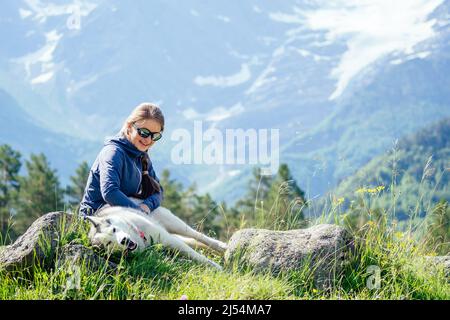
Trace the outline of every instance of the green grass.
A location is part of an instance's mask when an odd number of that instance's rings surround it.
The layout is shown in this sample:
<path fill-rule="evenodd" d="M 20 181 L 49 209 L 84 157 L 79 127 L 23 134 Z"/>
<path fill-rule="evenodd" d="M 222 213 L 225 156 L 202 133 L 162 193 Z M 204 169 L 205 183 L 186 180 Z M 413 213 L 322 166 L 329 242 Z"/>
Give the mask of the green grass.
<path fill-rule="evenodd" d="M 405 233 L 393 232 L 388 228 L 384 229 L 370 221 L 358 235 L 356 249 L 343 276 L 334 281 L 332 290 L 323 291 L 314 287 L 311 273 L 306 270 L 284 274 L 275 277 L 269 274 L 255 274 L 252 270 L 239 268 L 237 264 L 230 265 L 222 272 L 197 264 L 159 246 L 155 245 L 142 253 L 132 255 L 125 258 L 121 256 L 112 257 L 119 265 L 118 271 L 111 272 L 105 267 L 93 272 L 82 263 L 77 265 L 67 264 L 55 270 L 46 270 L 36 266 L 32 276 L 16 273 L 0 272 L 0 299 L 178 299 L 184 294 L 190 299 L 450 299 L 450 287 L 441 269 L 433 270 L 419 257 L 428 253 Z M 78 243 L 90 246 L 86 235 L 87 227 L 84 223 L 78 222 L 64 231 L 59 241 L 61 245 L 69 243 Z M 380 267 L 380 287 L 371 289 L 366 284 L 371 274 L 368 270 L 369 265 Z M 210 257 L 219 263 L 223 263 L 222 258 L 217 256 Z"/>
<path fill-rule="evenodd" d="M 245 273 L 235 270 L 220 272 L 185 259 L 174 252 L 166 250 L 159 245 L 155 245 L 142 253 L 136 253 L 125 258 L 119 254 L 109 258 L 118 264 L 118 271 L 111 271 L 105 266 L 93 272 L 82 262 L 76 265 L 66 263 L 58 268 L 46 269 L 36 266 L 31 276 L 27 273 L 0 271 L 0 299 L 157 299 L 178 299 L 184 294 L 190 299 L 288 299 L 295 298 L 292 294 L 288 283 L 282 279 L 276 279 L 266 275 L 254 275 L 249 272 Z M 85 245 L 89 247 L 87 232 L 88 225 L 79 221 L 62 231 L 59 241 L 60 246 L 70 243 L 76 243 Z M 210 257 L 217 262 L 222 264 L 221 257 L 214 256 Z M 60 258 L 56 252 L 56 260 Z"/>
<path fill-rule="evenodd" d="M 31 274 L 25 273 L 0 271 L 0 299 L 180 299 L 184 294 L 190 299 L 382 299 L 450 299 L 450 283 L 443 270 L 438 267 L 433 267 L 422 257 L 436 254 L 416 236 L 421 221 L 417 220 L 412 221 L 407 228 L 399 228 L 391 211 L 373 212 L 369 204 L 360 207 L 366 220 L 350 226 L 345 212 L 339 212 L 339 202 L 330 205 L 326 214 L 315 220 L 312 224 L 330 222 L 345 226 L 352 232 L 355 238 L 355 248 L 342 275 L 336 278 L 331 288 L 323 290 L 314 286 L 312 271 L 308 268 L 275 276 L 268 273 L 256 273 L 235 261 L 226 267 L 224 271 L 217 271 L 186 259 L 174 252 L 155 245 L 144 252 L 130 255 L 126 258 L 118 254 L 109 258 L 118 263 L 118 270 L 112 271 L 104 267 L 94 271 L 90 270 L 83 261 L 77 264 L 66 263 L 56 268 L 46 269 L 36 266 Z M 87 235 L 88 223 L 78 220 L 73 224 L 62 223 L 59 241 L 59 247 L 69 243 L 77 243 L 90 247 Z M 222 257 L 203 252 L 219 264 L 224 264 Z M 56 260 L 61 259 L 56 251 Z M 379 272 L 379 279 L 376 273 L 373 268 Z"/>

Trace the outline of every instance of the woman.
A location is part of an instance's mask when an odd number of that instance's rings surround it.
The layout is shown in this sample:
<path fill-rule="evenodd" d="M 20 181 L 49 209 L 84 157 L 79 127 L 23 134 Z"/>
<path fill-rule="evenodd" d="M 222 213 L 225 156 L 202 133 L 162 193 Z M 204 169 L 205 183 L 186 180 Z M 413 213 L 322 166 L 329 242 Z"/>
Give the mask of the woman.
<path fill-rule="evenodd" d="M 80 207 L 80 213 L 85 216 L 95 215 L 99 210 L 108 206 L 114 206 L 129 207 L 140 210 L 148 214 L 152 213 L 152 218 L 168 232 L 182 236 L 176 239 L 165 236 L 167 244 L 190 253 L 193 257 L 199 254 L 189 250 L 181 242 L 194 246 L 200 246 L 204 245 L 222 253 L 226 250 L 226 244 L 220 241 L 211 238 L 193 229 L 165 208 L 156 209 L 160 206 L 163 196 L 163 190 L 150 162 L 147 152 L 162 136 L 164 128 L 164 117 L 158 106 L 150 103 L 143 103 L 136 108 L 126 120 L 118 135 L 106 141 L 103 148 L 97 157 L 90 171 L 84 195 Z"/>
<path fill-rule="evenodd" d="M 80 214 L 85 215 L 92 215 L 106 205 L 128 207 L 139 209 L 148 214 L 155 209 L 160 206 L 163 196 L 163 190 L 154 171 L 147 152 L 162 136 L 164 128 L 164 117 L 159 107 L 150 103 L 143 103 L 134 109 L 123 125 L 119 133 L 112 138 L 106 140 L 103 148 L 97 157 L 90 171 L 83 198 L 80 205 Z M 140 202 L 130 198 L 142 199 Z"/>

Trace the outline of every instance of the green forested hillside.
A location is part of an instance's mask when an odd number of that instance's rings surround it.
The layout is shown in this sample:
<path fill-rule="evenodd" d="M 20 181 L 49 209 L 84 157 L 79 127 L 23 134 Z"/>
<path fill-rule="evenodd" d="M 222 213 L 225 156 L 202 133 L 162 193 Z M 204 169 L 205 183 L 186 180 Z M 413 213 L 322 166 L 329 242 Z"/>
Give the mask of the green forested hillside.
<path fill-rule="evenodd" d="M 376 72 L 363 74 L 352 84 L 344 97 L 336 103 L 334 110 L 318 125 L 309 131 L 301 131 L 281 147 L 280 157 L 282 161 L 289 164 L 296 179 L 302 188 L 306 190 L 309 197 L 322 196 L 338 186 L 342 180 L 352 175 L 371 160 L 393 146 L 395 140 L 414 133 L 450 116 L 449 99 L 446 93 L 450 85 L 449 78 L 441 73 L 450 68 L 449 58 L 447 54 L 439 58 L 427 60 L 413 60 L 400 65 L 387 65 L 379 68 Z M 430 81 L 426 79 L 439 79 L 439 81 Z"/>
<path fill-rule="evenodd" d="M 340 199 L 345 210 L 356 199 L 365 198 L 370 204 L 372 208 L 378 207 L 387 209 L 395 203 L 396 216 L 400 219 L 404 219 L 410 216 L 423 216 L 441 200 L 450 201 L 450 118 L 446 118 L 412 135 L 407 136 L 396 143 L 394 147 L 386 153 L 373 159 L 352 176 L 342 181 L 336 189 L 331 192 L 335 199 Z"/>

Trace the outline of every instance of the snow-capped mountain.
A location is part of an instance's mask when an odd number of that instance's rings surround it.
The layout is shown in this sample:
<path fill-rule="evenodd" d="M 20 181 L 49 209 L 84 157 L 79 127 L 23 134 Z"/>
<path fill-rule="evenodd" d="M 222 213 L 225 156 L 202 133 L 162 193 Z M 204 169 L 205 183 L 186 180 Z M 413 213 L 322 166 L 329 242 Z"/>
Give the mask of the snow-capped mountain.
<path fill-rule="evenodd" d="M 429 121 L 450 114 L 448 84 L 449 0 L 404 0 L 394 2 L 385 0 L 343 1 L 302 0 L 296 1 L 177 1 L 137 0 L 130 2 L 115 0 L 73 0 L 67 1 L 7 0 L 2 2 L 0 16 L 2 47 L 0 54 L 0 88 L 9 94 L 37 125 L 77 139 L 92 140 L 100 148 L 103 137 L 115 133 L 130 110 L 141 101 L 154 101 L 162 106 L 167 120 L 165 138 L 152 153 L 157 167 L 170 169 L 176 177 L 187 183 L 196 182 L 201 191 L 209 191 L 218 199 L 233 200 L 244 186 L 251 169 L 251 165 L 175 165 L 170 156 L 175 142 L 170 139 L 172 131 L 182 128 L 192 132 L 195 120 L 202 120 L 205 128 L 230 129 L 280 129 L 280 160 L 290 165 L 300 186 L 313 196 L 325 193 L 328 188 L 389 146 L 392 140 L 426 125 Z M 363 142 L 380 126 L 370 147 Z M 94 155 L 90 152 L 80 156 L 91 162 Z M 383 129 L 383 125 L 390 125 L 391 131 Z M 1 141 L 8 141 L 10 137 L 4 136 Z"/>

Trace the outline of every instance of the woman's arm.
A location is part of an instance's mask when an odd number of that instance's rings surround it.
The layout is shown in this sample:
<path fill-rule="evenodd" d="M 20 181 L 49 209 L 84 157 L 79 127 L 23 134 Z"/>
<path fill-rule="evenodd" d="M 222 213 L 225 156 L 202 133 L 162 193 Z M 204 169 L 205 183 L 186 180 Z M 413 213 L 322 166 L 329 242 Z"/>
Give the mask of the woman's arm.
<path fill-rule="evenodd" d="M 122 152 L 112 146 L 105 147 L 99 160 L 100 184 L 101 193 L 104 200 L 111 206 L 118 206 L 129 207 L 139 209 L 139 206 L 130 200 L 120 189 L 120 184 L 122 168 L 123 166 L 124 156 Z"/>

